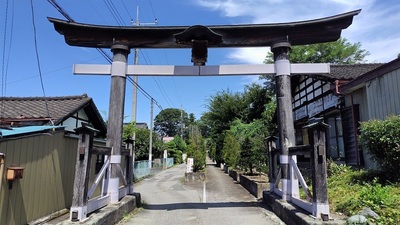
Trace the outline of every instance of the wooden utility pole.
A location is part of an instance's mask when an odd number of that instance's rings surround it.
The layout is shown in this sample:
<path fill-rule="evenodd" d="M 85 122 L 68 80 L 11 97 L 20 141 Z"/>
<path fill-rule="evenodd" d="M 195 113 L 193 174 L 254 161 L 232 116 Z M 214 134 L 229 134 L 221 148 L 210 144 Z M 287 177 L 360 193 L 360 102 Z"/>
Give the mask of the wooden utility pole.
<path fill-rule="evenodd" d="M 131 49 L 128 46 L 120 44 L 116 44 L 111 47 L 113 54 L 113 61 L 111 67 L 111 87 L 110 91 L 109 114 L 107 128 L 107 139 L 106 143 L 107 147 L 112 147 L 112 150 L 110 162 L 111 164 L 110 177 L 108 189 L 108 193 L 110 196 L 110 203 L 115 204 L 119 202 L 119 184 L 120 182 L 118 174 L 118 165 L 121 161 L 122 134 L 123 130 L 123 122 L 124 104 L 125 98 L 127 57 Z"/>

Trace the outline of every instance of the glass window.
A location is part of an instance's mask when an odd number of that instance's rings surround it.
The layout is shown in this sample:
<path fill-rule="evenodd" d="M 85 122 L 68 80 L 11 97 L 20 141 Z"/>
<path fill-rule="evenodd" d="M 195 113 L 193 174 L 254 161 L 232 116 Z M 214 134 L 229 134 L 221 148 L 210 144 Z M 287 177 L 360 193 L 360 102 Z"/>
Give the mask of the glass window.
<path fill-rule="evenodd" d="M 321 92 L 321 88 L 319 88 L 315 90 L 315 96 L 318 96 L 322 94 Z"/>

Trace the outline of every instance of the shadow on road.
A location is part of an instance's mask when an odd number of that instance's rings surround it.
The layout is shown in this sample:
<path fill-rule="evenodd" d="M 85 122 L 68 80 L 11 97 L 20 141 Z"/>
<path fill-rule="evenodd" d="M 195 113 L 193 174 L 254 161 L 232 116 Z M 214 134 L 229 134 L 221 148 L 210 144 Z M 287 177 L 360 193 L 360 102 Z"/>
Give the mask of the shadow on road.
<path fill-rule="evenodd" d="M 143 206 L 144 209 L 153 210 L 165 210 L 170 211 L 170 210 L 191 209 L 199 209 L 220 208 L 224 208 L 245 207 L 259 207 L 261 203 L 255 202 L 218 202 L 214 203 L 182 203 L 160 204 L 147 204 Z"/>

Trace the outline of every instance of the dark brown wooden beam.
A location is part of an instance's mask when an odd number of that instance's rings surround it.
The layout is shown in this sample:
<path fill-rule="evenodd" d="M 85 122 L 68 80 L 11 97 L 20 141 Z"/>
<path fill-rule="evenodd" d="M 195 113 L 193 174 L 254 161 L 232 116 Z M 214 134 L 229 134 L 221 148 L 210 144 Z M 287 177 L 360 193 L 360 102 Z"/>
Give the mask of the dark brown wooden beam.
<path fill-rule="evenodd" d="M 351 25 L 354 17 L 362 11 L 360 10 L 353 11 L 329 17 L 319 19 L 295 22 L 268 24 L 221 25 L 219 26 L 204 26 L 204 32 L 216 34 L 221 36 L 222 40 L 208 43 L 208 47 L 247 47 L 270 46 L 275 43 L 285 41 L 290 42 L 292 46 L 335 41 L 340 38 L 341 31 Z M 183 32 L 194 28 L 190 26 L 168 26 L 160 27 L 138 26 L 103 26 L 78 23 L 52 18 L 47 18 L 54 24 L 55 30 L 64 36 L 67 44 L 74 46 L 78 46 L 100 48 L 110 48 L 115 44 L 122 44 L 134 48 L 191 48 L 191 43 L 181 42 L 179 38 Z M 201 32 L 197 36 L 202 37 Z"/>

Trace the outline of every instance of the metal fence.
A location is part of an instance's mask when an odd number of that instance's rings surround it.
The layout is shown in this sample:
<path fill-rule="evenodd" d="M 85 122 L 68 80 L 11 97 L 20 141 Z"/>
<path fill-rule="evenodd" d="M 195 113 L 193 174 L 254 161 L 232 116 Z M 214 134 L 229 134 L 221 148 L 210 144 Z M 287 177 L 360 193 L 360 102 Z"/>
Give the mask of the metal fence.
<path fill-rule="evenodd" d="M 148 160 L 144 160 L 142 161 L 136 161 L 134 164 L 134 180 L 138 180 L 139 179 L 150 175 L 150 161 Z"/>
<path fill-rule="evenodd" d="M 133 170 L 134 175 L 134 179 L 135 181 L 144 177 L 151 175 L 150 162 L 149 160 L 144 160 L 140 161 L 136 161 L 134 164 L 134 172 Z M 169 168 L 173 166 L 174 164 L 174 158 L 167 158 L 166 161 L 166 167 L 164 167 L 164 161 L 165 160 L 155 159 L 152 164 L 152 168 L 160 168 L 161 171 L 163 167 L 164 168 Z"/>
<path fill-rule="evenodd" d="M 174 158 L 167 158 L 166 162 L 167 168 L 169 168 L 173 166 L 174 164 Z"/>

